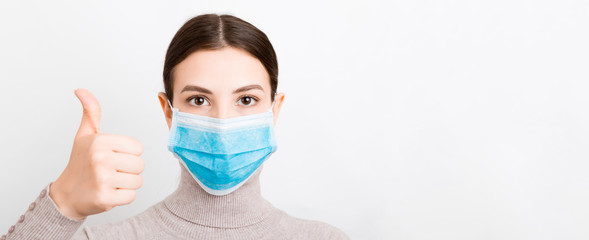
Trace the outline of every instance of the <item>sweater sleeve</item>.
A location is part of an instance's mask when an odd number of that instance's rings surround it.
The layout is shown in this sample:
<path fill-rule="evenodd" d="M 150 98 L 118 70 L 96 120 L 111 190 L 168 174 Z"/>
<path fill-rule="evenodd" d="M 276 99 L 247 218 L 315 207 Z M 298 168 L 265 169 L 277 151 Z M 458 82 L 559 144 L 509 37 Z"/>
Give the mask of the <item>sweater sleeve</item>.
<path fill-rule="evenodd" d="M 72 219 L 62 214 L 55 203 L 49 195 L 50 185 L 54 182 L 50 182 L 40 193 L 40 195 L 31 203 L 26 211 L 17 221 L 14 225 L 10 227 L 7 233 L 0 238 L 0 240 L 19 239 L 70 239 L 76 232 L 85 220 L 80 220 Z"/>

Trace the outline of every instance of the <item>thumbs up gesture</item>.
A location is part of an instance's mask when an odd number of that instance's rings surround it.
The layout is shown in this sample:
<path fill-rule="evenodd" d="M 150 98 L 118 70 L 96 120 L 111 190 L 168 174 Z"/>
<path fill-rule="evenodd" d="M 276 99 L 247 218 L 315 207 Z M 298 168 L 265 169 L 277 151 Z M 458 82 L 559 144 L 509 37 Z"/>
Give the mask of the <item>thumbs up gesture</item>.
<path fill-rule="evenodd" d="M 142 144 L 137 140 L 128 136 L 100 133 L 99 131 L 101 112 L 99 103 L 92 93 L 84 89 L 78 89 L 74 92 L 83 106 L 83 116 L 77 133 L 75 137 L 72 150 L 68 164 L 57 180 L 50 185 L 50 196 L 55 202 L 62 214 L 74 219 L 83 220 L 86 216 L 107 211 L 116 206 L 132 203 L 136 196 L 136 190 L 142 186 L 142 178 L 139 174 L 144 170 L 144 162 L 140 157 L 143 150 Z"/>

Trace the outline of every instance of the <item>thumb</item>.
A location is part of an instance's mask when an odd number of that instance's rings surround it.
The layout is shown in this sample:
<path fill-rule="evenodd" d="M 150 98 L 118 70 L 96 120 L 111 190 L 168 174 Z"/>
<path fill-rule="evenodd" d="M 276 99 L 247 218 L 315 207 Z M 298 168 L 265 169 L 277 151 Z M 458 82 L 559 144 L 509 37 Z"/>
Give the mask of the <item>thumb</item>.
<path fill-rule="evenodd" d="M 82 105 L 83 109 L 83 114 L 80 126 L 76 135 L 76 138 L 83 135 L 94 134 L 98 133 L 99 129 L 101 113 L 99 102 L 91 92 L 85 89 L 76 89 L 74 92 L 77 97 L 80 101 Z"/>

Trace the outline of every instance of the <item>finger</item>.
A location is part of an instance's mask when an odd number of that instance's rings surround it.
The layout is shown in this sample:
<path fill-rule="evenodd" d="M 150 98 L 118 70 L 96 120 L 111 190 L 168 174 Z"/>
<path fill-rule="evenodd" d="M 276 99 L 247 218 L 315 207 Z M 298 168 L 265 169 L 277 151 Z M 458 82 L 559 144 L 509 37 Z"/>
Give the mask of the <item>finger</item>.
<path fill-rule="evenodd" d="M 141 173 L 144 169 L 145 164 L 143 160 L 138 156 L 132 154 L 120 153 L 113 153 L 111 163 L 114 169 L 120 172 L 130 173 L 137 174 Z"/>
<path fill-rule="evenodd" d="M 111 181 L 111 185 L 113 188 L 126 189 L 137 189 L 141 187 L 143 182 L 142 177 L 141 175 L 125 173 L 117 172 L 112 176 Z"/>
<path fill-rule="evenodd" d="M 121 205 L 125 205 L 130 203 L 134 201 L 136 197 L 136 190 L 128 189 L 116 189 L 114 193 L 113 202 L 112 204 L 117 206 Z"/>
<path fill-rule="evenodd" d="M 128 136 L 111 134 L 101 134 L 100 141 L 102 141 L 112 150 L 119 153 L 124 153 L 136 155 L 138 156 L 142 154 L 143 150 L 143 145 L 136 139 Z"/>
<path fill-rule="evenodd" d="M 101 113 L 99 102 L 91 92 L 85 89 L 76 89 L 74 92 L 77 97 L 81 103 L 83 108 L 83 114 L 81 122 L 76 137 L 85 135 L 98 133 L 99 129 Z"/>

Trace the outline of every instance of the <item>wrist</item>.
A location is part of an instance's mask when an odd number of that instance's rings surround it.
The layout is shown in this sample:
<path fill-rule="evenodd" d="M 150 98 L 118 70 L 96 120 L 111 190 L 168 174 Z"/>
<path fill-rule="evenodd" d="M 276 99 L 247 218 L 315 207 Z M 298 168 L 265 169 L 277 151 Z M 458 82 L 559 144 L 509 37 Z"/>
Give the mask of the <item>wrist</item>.
<path fill-rule="evenodd" d="M 83 220 L 87 217 L 78 213 L 74 210 L 72 205 L 67 202 L 67 194 L 61 187 L 59 179 L 49 185 L 49 192 L 48 194 L 51 199 L 54 202 L 61 214 L 72 219 L 77 220 Z"/>

